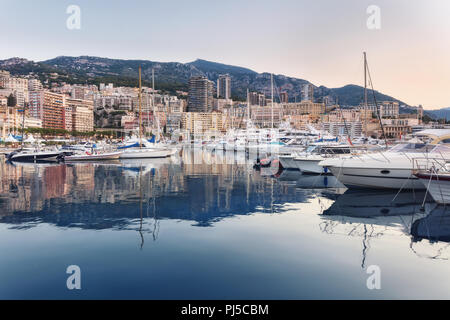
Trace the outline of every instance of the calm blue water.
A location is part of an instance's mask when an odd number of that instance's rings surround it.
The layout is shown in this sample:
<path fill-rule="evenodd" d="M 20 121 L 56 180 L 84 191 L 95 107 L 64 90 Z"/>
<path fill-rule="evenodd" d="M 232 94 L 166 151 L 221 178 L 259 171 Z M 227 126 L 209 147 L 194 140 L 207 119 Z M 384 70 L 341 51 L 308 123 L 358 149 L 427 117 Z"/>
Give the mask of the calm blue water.
<path fill-rule="evenodd" d="M 0 299 L 57 299 L 287 299 L 450 298 L 450 212 L 427 201 L 424 212 L 420 207 L 425 195 L 418 192 L 397 194 L 389 192 L 348 192 L 331 177 L 302 176 L 299 172 L 285 171 L 272 177 L 268 171 L 258 172 L 246 163 L 224 164 L 224 157 L 212 154 L 195 154 L 201 161 L 191 165 L 193 154 L 186 152 L 174 159 L 119 162 L 106 164 L 53 165 L 9 164 L 0 159 Z M 77 264 L 81 270 L 81 290 L 68 290 L 66 267 Z M 367 267 L 377 265 L 381 271 L 381 290 L 367 289 Z"/>

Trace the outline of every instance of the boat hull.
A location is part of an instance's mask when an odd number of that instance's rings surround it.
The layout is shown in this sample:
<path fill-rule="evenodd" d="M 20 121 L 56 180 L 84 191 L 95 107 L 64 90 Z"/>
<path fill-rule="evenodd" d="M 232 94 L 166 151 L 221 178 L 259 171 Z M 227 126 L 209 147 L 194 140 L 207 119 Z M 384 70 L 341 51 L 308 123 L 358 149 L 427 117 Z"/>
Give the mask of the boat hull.
<path fill-rule="evenodd" d="M 123 152 L 117 152 L 113 153 L 109 153 L 94 155 L 78 155 L 68 156 L 64 157 L 64 161 L 68 162 L 73 161 L 90 161 L 111 160 L 115 160 L 119 159 L 119 158 L 122 153 Z"/>
<path fill-rule="evenodd" d="M 227 143 L 225 146 L 225 150 L 228 151 L 235 151 L 235 145 L 230 143 Z"/>
<path fill-rule="evenodd" d="M 348 188 L 360 188 L 383 189 L 405 189 L 409 190 L 414 189 L 425 189 L 424 185 L 420 182 L 418 178 L 414 176 L 411 169 L 391 168 L 387 169 L 379 168 L 361 168 L 339 167 L 329 167 L 329 169 L 336 178 Z"/>
<path fill-rule="evenodd" d="M 37 154 L 19 154 L 13 155 L 8 159 L 11 161 L 22 162 L 26 162 L 43 161 L 41 160 L 50 161 L 57 161 L 61 155 L 60 153 L 39 153 Z"/>
<path fill-rule="evenodd" d="M 279 158 L 280 162 L 284 169 L 291 169 L 298 170 L 298 168 L 295 163 L 294 158 L 293 156 L 279 156 Z"/>
<path fill-rule="evenodd" d="M 139 149 L 135 150 L 131 150 L 123 151 L 123 153 L 118 157 L 121 159 L 135 159 L 156 158 L 163 158 L 168 157 L 172 155 L 176 152 L 176 149 L 174 153 L 174 151 L 170 149 Z"/>
<path fill-rule="evenodd" d="M 301 171 L 305 173 L 321 174 L 328 173 L 330 173 L 328 169 L 321 166 L 318 164 L 324 159 L 302 159 L 294 158 L 294 161 L 297 168 Z"/>
<path fill-rule="evenodd" d="M 440 204 L 450 204 L 450 175 L 432 175 L 430 180 L 430 174 L 417 174 L 416 176 L 419 178 L 424 187 L 424 188 L 428 188 L 428 191 L 432 197 L 434 201 Z"/>

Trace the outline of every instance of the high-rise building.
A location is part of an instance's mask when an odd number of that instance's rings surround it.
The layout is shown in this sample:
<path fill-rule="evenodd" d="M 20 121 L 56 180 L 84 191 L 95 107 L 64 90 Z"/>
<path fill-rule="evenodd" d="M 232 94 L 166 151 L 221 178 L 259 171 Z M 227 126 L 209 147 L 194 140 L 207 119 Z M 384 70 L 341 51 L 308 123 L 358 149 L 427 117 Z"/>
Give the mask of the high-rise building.
<path fill-rule="evenodd" d="M 280 97 L 281 103 L 288 103 L 289 101 L 289 99 L 288 92 L 284 91 L 280 93 Z"/>
<path fill-rule="evenodd" d="M 29 79 L 28 82 L 28 88 L 29 92 L 34 91 L 39 91 L 43 89 L 43 87 L 41 81 L 38 79 Z"/>
<path fill-rule="evenodd" d="M 93 101 L 86 100 L 80 99 L 66 99 L 66 105 L 70 108 L 72 113 L 71 116 L 71 126 L 72 124 L 71 130 L 79 132 L 88 132 L 93 131 L 94 121 L 93 105 Z"/>
<path fill-rule="evenodd" d="M 197 134 L 198 133 L 204 133 L 208 131 L 218 132 L 224 130 L 223 121 L 223 114 L 214 112 L 212 113 L 186 112 L 182 113 L 181 120 L 181 124 L 183 129 L 187 130 L 191 133 Z"/>
<path fill-rule="evenodd" d="M 64 101 L 64 95 L 48 91 L 44 91 L 42 101 L 42 114 L 43 126 L 44 128 L 61 129 L 65 129 L 65 124 L 64 120 L 65 116 Z"/>
<path fill-rule="evenodd" d="M 213 108 L 213 82 L 202 76 L 195 76 L 190 78 L 189 83 L 189 88 L 188 103 L 187 112 L 212 112 Z"/>
<path fill-rule="evenodd" d="M 301 93 L 302 101 L 310 101 L 314 102 L 314 86 L 311 84 L 307 83 L 302 86 L 302 91 Z"/>
<path fill-rule="evenodd" d="M 10 77 L 11 79 L 10 72 L 2 70 L 0 70 L 0 87 L 1 87 L 5 89 L 6 87 L 7 82 L 8 84 Z"/>
<path fill-rule="evenodd" d="M 258 105 L 261 106 L 267 106 L 267 101 L 265 100 L 267 100 L 264 94 L 258 94 Z"/>
<path fill-rule="evenodd" d="M 248 100 L 250 105 L 259 105 L 259 97 L 257 92 L 249 92 L 248 95 Z"/>
<path fill-rule="evenodd" d="M 8 71 L 2 71 L 0 74 L 0 89 L 6 90 L 11 94 L 13 94 L 16 99 L 16 106 L 23 107 L 28 101 L 28 79 L 11 77 Z"/>
<path fill-rule="evenodd" d="M 85 98 L 85 88 L 81 86 L 73 86 L 72 89 L 71 93 L 71 97 L 74 99 L 79 99 L 84 100 Z"/>
<path fill-rule="evenodd" d="M 43 89 L 38 91 L 29 91 L 29 113 L 31 117 L 37 118 L 43 120 L 43 103 L 44 93 Z"/>
<path fill-rule="evenodd" d="M 225 74 L 223 75 L 219 75 L 217 82 L 217 98 L 230 99 L 231 99 L 231 78 L 229 74 Z"/>

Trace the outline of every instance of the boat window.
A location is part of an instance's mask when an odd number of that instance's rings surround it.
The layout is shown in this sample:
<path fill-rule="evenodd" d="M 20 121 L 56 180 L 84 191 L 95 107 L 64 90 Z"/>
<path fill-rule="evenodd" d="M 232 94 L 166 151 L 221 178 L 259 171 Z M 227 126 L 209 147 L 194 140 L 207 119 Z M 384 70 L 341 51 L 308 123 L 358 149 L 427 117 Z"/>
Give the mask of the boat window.
<path fill-rule="evenodd" d="M 434 153 L 450 153 L 450 146 L 445 145 L 441 144 L 438 145 L 437 144 L 431 152 Z"/>
<path fill-rule="evenodd" d="M 313 151 L 318 147 L 316 146 L 308 146 L 306 150 L 307 153 L 308 151 L 308 153 Z"/>
<path fill-rule="evenodd" d="M 399 144 L 393 147 L 388 151 L 393 152 L 403 152 L 401 153 L 410 152 L 429 152 L 436 146 L 422 143 L 408 143 L 406 144 Z"/>

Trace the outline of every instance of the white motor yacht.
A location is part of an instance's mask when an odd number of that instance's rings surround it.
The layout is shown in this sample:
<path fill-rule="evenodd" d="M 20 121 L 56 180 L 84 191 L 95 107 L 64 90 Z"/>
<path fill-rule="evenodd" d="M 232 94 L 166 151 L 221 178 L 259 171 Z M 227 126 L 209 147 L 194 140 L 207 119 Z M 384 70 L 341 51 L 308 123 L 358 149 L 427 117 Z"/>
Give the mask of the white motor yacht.
<path fill-rule="evenodd" d="M 445 145 L 441 145 L 418 143 L 408 143 L 397 145 L 385 152 L 377 152 L 360 155 L 326 159 L 318 164 L 329 169 L 336 178 L 349 188 L 365 188 L 388 189 L 425 189 L 423 183 L 415 176 L 413 171 L 416 164 L 416 160 L 420 159 L 424 162 L 433 157 L 441 157 L 446 159 L 450 159 L 450 148 Z"/>
<path fill-rule="evenodd" d="M 336 158 L 340 158 L 344 155 L 349 155 L 352 151 L 351 146 L 347 145 L 328 145 L 316 144 L 308 147 L 305 152 L 300 154 L 293 159 L 295 166 L 301 171 L 305 173 L 321 174 L 325 173 L 329 173 L 329 169 L 323 166 L 319 163 L 330 157 Z"/>
<path fill-rule="evenodd" d="M 173 155 L 177 152 L 176 148 L 159 147 L 155 147 L 153 143 L 151 143 L 144 139 L 141 139 L 141 143 L 137 142 L 137 143 L 120 147 L 118 149 L 122 152 L 119 157 L 121 159 L 131 159 L 152 158 L 161 158 L 168 157 Z"/>
<path fill-rule="evenodd" d="M 48 150 L 37 148 L 24 148 L 11 152 L 5 157 L 10 161 L 32 162 L 41 161 L 54 161 L 58 160 L 62 156 L 62 152 L 56 149 L 54 150 Z"/>
<path fill-rule="evenodd" d="M 423 170 L 417 170 L 414 175 L 420 180 L 427 191 L 438 204 L 450 204 L 450 163 L 447 163 L 450 159 L 435 158 L 437 159 L 431 159 L 428 164 L 431 168 Z"/>

